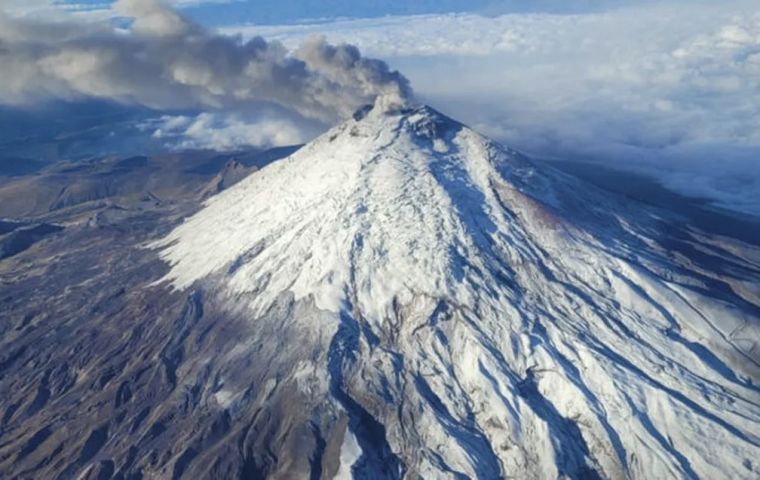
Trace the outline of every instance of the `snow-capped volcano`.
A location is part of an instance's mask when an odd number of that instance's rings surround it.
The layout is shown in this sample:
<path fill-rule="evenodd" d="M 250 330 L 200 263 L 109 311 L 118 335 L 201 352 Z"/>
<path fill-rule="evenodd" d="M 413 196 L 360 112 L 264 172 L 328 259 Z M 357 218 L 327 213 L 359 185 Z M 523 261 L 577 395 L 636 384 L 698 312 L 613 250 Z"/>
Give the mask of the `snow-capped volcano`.
<path fill-rule="evenodd" d="M 241 404 L 255 404 L 267 419 L 268 436 L 279 439 L 277 452 L 262 444 L 255 453 L 257 465 L 274 478 L 523 478 L 756 478 L 760 473 L 760 357 L 757 276 L 760 263 L 733 261 L 730 272 L 711 273 L 695 258 L 731 256 L 719 246 L 693 237 L 688 243 L 704 255 L 688 255 L 666 239 L 659 213 L 631 203 L 525 158 L 425 106 L 387 111 L 366 109 L 285 159 L 269 165 L 207 201 L 204 207 L 156 245 L 171 267 L 167 278 L 178 288 L 196 287 L 216 293 L 228 308 L 249 318 L 235 350 L 219 354 L 250 369 L 220 370 L 219 407 L 239 412 Z"/>

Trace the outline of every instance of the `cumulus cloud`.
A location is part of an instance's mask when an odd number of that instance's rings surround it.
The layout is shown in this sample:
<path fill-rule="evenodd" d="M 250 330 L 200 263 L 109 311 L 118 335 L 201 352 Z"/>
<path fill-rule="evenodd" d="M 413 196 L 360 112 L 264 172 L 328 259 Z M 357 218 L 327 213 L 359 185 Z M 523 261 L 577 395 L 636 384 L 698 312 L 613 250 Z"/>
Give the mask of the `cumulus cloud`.
<path fill-rule="evenodd" d="M 129 20 L 128 28 L 117 28 L 110 22 L 83 21 L 74 17 L 39 20 L 26 16 L 14 16 L 0 12 L 0 59 L 4 73 L 0 80 L 0 104 L 29 104 L 51 99 L 97 98 L 161 109 L 183 108 L 234 109 L 261 104 L 274 104 L 296 112 L 303 116 L 328 123 L 349 115 L 358 107 L 380 96 L 392 98 L 394 102 L 404 102 L 411 92 L 403 75 L 389 69 L 384 62 L 363 57 L 357 48 L 347 44 L 330 45 L 321 37 L 309 38 L 292 52 L 278 42 L 269 42 L 257 36 L 244 41 L 240 38 L 211 33 L 159 0 L 117 0 L 112 10 Z"/>
<path fill-rule="evenodd" d="M 754 1 L 676 3 L 672 2 L 567 15 L 535 14 L 509 14 L 490 17 L 472 14 L 423 15 L 256 28 L 259 33 L 293 46 L 309 35 L 326 32 L 329 41 L 351 40 L 366 53 L 383 58 L 410 78 L 419 97 L 495 138 L 534 155 L 560 159 L 591 160 L 655 175 L 665 184 L 689 195 L 708 197 L 726 207 L 760 214 L 760 6 Z M 247 26 L 227 30 L 249 35 Z"/>
<path fill-rule="evenodd" d="M 171 149 L 180 150 L 206 149 L 220 151 L 234 151 L 252 147 L 261 148 L 295 145 L 305 142 L 311 135 L 300 125 L 281 117 L 268 117 L 248 118 L 239 114 L 207 113 L 194 116 L 180 115 L 166 115 L 143 124 L 142 128 L 153 132 L 152 137 L 162 142 Z"/>

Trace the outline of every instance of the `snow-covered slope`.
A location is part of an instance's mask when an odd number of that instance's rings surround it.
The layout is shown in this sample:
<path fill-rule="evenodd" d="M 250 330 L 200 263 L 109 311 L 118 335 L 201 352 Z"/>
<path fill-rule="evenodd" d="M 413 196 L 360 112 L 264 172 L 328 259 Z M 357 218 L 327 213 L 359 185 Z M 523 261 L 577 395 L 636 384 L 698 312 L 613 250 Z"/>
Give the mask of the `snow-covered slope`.
<path fill-rule="evenodd" d="M 719 248 L 702 243 L 697 255 L 687 255 L 679 244 L 665 242 L 660 214 L 630 203 L 524 158 L 427 107 L 393 111 L 365 110 L 285 159 L 268 166 L 206 202 L 205 207 L 156 245 L 171 266 L 168 278 L 177 288 L 199 287 L 222 296 L 231 311 L 242 312 L 251 320 L 230 358 L 248 358 L 261 381 L 252 394 L 242 373 L 229 374 L 218 397 L 219 408 L 234 409 L 236 402 L 255 400 L 262 410 L 283 412 L 283 402 L 298 402 L 297 412 L 279 422 L 278 436 L 294 435 L 291 451 L 265 452 L 271 477 L 289 478 L 318 474 L 322 477 L 406 478 L 757 478 L 760 474 L 760 338 L 757 281 L 760 262 L 735 262 L 730 272 L 715 273 L 694 258 L 710 257 Z"/>

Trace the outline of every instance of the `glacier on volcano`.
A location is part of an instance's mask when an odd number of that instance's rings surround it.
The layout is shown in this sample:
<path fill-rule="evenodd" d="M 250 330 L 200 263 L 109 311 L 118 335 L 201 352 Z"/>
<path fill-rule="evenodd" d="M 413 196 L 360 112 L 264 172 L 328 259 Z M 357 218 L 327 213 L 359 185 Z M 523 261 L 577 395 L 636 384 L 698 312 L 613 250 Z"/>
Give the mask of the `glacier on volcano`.
<path fill-rule="evenodd" d="M 200 287 L 222 298 L 229 309 L 245 314 L 250 327 L 231 356 L 250 356 L 261 380 L 252 400 L 226 393 L 222 408 L 234 408 L 235 402 L 252 401 L 279 416 L 276 435 L 293 438 L 276 452 L 256 452 L 270 476 L 282 478 L 545 478 L 757 478 L 760 473 L 760 253 L 740 257 L 692 232 L 689 240 L 699 251 L 732 263 L 731 273 L 714 272 L 671 245 L 665 214 L 587 184 L 489 140 L 427 106 L 367 109 L 280 161 L 271 164 L 210 199 L 202 209 L 153 246 L 171 266 L 165 279 L 180 289 Z M 242 391 L 247 387 L 239 374 L 224 387 Z M 274 353 L 259 346 L 278 345 Z"/>

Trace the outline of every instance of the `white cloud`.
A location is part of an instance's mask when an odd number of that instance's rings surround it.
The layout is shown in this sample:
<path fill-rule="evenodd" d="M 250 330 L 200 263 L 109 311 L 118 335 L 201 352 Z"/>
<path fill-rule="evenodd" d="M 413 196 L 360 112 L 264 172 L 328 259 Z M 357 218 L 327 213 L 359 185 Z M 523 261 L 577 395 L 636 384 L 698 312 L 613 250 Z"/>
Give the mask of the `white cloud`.
<path fill-rule="evenodd" d="M 249 35 L 254 32 L 290 45 L 313 33 L 324 33 L 331 42 L 351 41 L 371 55 L 380 57 L 405 73 L 420 98 L 498 139 L 533 154 L 600 161 L 658 175 L 664 183 L 692 195 L 707 195 L 724 206 L 760 214 L 760 3 L 731 1 L 717 3 L 661 4 L 574 15 L 515 14 L 487 17 L 472 14 L 426 15 L 281 26 L 246 26 L 227 30 Z"/>
<path fill-rule="evenodd" d="M 410 78 L 420 98 L 497 139 L 536 155 L 600 161 L 656 174 L 665 183 L 691 195 L 706 195 L 726 206 L 760 214 L 760 5 L 755 1 L 664 3 L 571 15 L 513 14 L 488 17 L 471 14 L 426 15 L 337 21 L 281 26 L 250 26 L 222 29 L 223 33 L 242 33 L 251 43 L 215 36 L 149 0 L 121 0 L 137 18 L 131 32 L 114 32 L 102 10 L 64 15 L 44 0 L 5 0 L 0 11 L 0 60 L 7 75 L 0 77 L 0 103 L 35 101 L 43 97 L 62 98 L 96 97 L 162 108 L 206 108 L 214 111 L 251 112 L 260 102 L 277 103 L 305 115 L 332 122 L 383 89 L 363 81 L 376 79 L 361 69 L 384 72 L 381 78 L 392 80 L 382 65 L 360 57 L 352 47 L 338 49 L 318 42 L 299 48 L 313 34 L 324 34 L 332 42 L 350 42 L 371 55 L 384 58 Z M 46 7 L 45 15 L 24 15 L 25 9 Z M 2 13 L 15 13 L 11 22 Z"/>
<path fill-rule="evenodd" d="M 230 151 L 253 147 L 264 148 L 301 144 L 314 134 L 300 125 L 284 118 L 268 117 L 249 118 L 237 114 L 203 113 L 196 116 L 164 116 L 143 125 L 142 129 L 153 130 L 153 137 L 165 143 L 167 147 L 178 150 L 199 149 L 207 149 L 219 151 Z"/>
<path fill-rule="evenodd" d="M 0 0 L 0 15 L 5 15 L 14 18 L 32 18 L 37 20 L 56 21 L 65 21 L 75 15 L 79 21 L 90 20 L 106 20 L 114 15 L 110 8 L 110 3 L 64 3 L 47 0 Z"/>
<path fill-rule="evenodd" d="M 246 0 L 169 0 L 167 3 L 177 7 L 192 7 L 201 5 L 212 4 L 225 4 L 242 2 Z"/>

